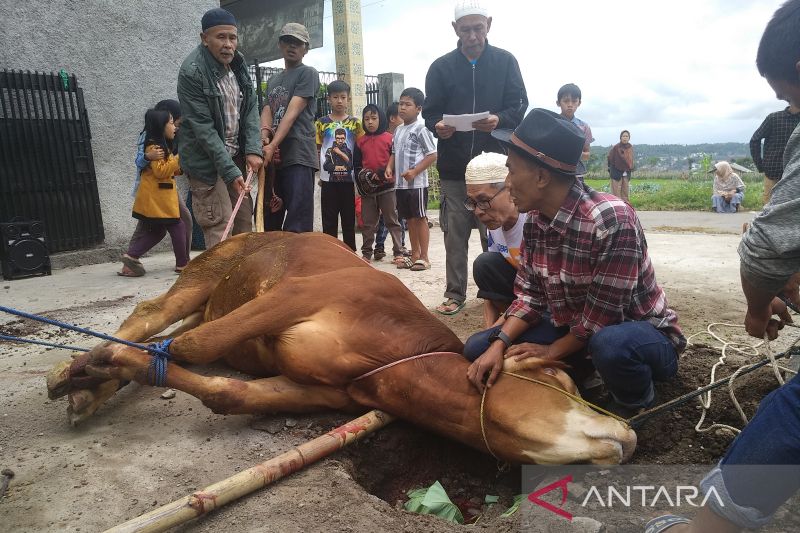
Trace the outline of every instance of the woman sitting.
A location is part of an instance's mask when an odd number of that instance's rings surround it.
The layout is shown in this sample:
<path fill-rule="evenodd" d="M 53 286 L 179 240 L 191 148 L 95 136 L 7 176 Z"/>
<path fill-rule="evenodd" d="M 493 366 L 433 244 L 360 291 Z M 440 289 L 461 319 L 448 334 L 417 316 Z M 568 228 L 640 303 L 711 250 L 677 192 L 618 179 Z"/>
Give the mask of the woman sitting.
<path fill-rule="evenodd" d="M 733 172 L 731 165 L 728 162 L 722 161 L 715 164 L 714 170 L 715 174 L 712 198 L 712 206 L 713 210 L 719 213 L 732 213 L 737 212 L 743 199 L 745 186 L 740 177 Z"/>

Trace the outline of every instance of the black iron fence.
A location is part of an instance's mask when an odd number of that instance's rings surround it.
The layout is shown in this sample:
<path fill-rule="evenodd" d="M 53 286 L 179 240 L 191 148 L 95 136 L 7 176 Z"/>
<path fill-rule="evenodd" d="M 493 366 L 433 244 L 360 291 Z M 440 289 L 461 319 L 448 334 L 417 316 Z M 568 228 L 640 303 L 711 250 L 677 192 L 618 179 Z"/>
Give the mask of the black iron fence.
<path fill-rule="evenodd" d="M 101 243 L 104 235 L 91 143 L 91 134 L 82 91 L 74 75 L 35 73 L 4 69 L 0 74 L 0 209 L 0 223 L 15 220 L 39 220 L 44 222 L 49 252 L 79 249 Z"/>
<path fill-rule="evenodd" d="M 268 81 L 271 76 L 283 70 L 282 68 L 274 67 L 257 67 L 253 65 L 248 67 L 251 77 L 254 81 L 259 101 L 259 109 L 263 108 L 264 102 L 268 92 Z M 316 118 L 329 114 L 331 110 L 327 100 L 327 85 L 333 81 L 343 79 L 344 75 L 331 72 L 319 72 L 320 88 L 317 97 L 317 105 Z M 379 96 L 380 92 L 378 76 L 365 75 L 365 91 L 367 103 L 379 104 Z"/>

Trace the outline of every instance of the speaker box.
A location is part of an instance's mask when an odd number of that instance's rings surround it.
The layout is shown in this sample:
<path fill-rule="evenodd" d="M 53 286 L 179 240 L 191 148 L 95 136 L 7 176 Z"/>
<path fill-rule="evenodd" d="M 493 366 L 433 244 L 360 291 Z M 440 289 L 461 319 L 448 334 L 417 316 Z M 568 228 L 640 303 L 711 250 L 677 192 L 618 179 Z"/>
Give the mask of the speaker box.
<path fill-rule="evenodd" d="M 44 224 L 40 221 L 21 221 L 17 222 L 0 223 L 0 259 L 2 263 L 2 272 L 4 279 L 11 280 L 51 274 L 51 264 L 45 240 Z"/>

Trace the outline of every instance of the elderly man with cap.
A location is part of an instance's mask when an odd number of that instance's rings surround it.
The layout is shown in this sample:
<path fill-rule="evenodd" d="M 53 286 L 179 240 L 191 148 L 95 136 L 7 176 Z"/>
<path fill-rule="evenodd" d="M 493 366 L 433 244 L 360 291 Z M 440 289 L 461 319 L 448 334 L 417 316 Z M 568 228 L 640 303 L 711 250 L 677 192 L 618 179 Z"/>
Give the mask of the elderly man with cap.
<path fill-rule="evenodd" d="M 504 322 L 471 337 L 465 345 L 465 357 L 474 361 L 468 371 L 468 378 L 480 391 L 497 380 L 504 358 L 513 357 L 517 360 L 533 357 L 556 361 L 572 356 L 581 357 L 587 352 L 621 414 L 629 415 L 655 403 L 653 381 L 671 378 L 677 373 L 678 355 L 686 345 L 674 311 L 668 308 L 665 294 L 657 283 L 641 225 L 633 208 L 612 195 L 593 190 L 574 177 L 584 171 L 580 160 L 585 138 L 577 127 L 549 110 L 533 109 L 515 131 L 494 131 L 493 136 L 509 147 L 507 189 L 520 212 L 530 212 L 525 225 L 520 267 L 515 284 L 516 300 L 506 309 Z"/>
<path fill-rule="evenodd" d="M 464 208 L 466 193 L 464 178 L 467 163 L 482 152 L 503 152 L 500 143 L 489 134 L 496 128 L 514 129 L 520 122 L 528 105 L 527 94 L 517 60 L 511 53 L 490 45 L 486 39 L 493 20 L 480 0 L 459 0 L 455 8 L 453 28 L 458 38 L 457 48 L 433 62 L 426 76 L 426 99 L 422 113 L 427 126 L 438 138 L 438 156 L 437 165 L 440 180 L 441 202 L 440 222 L 443 231 L 446 253 L 446 287 L 444 293 L 445 301 L 436 308 L 438 312 L 449 315 L 459 312 L 466 301 L 468 243 L 472 228 L 477 224 L 474 214 Z M 470 114 L 488 112 L 490 116 L 472 124 L 473 131 L 457 131 L 443 122 L 443 114 Z"/>
<path fill-rule="evenodd" d="M 319 166 L 319 154 L 317 150 L 315 125 L 316 99 L 320 84 L 318 72 L 312 67 L 303 64 L 303 59 L 309 50 L 310 40 L 308 30 L 300 23 L 286 23 L 280 31 L 278 44 L 284 59 L 285 69 L 268 79 L 269 92 L 267 102 L 262 111 L 261 122 L 265 161 L 277 163 L 275 192 L 283 201 L 283 205 L 271 212 L 265 212 L 265 221 L 267 230 L 281 230 L 295 232 L 313 232 L 314 186 L 314 175 Z"/>
<path fill-rule="evenodd" d="M 478 287 L 478 297 L 484 299 L 483 314 L 486 328 L 493 326 L 515 297 L 514 292 L 514 283 L 519 265 L 520 249 L 526 213 L 520 213 L 513 202 L 504 183 L 507 175 L 506 156 L 491 152 L 478 155 L 467 165 L 465 176 L 467 198 L 464 203 L 467 210 L 473 212 L 488 231 L 488 250 L 477 257 L 473 264 L 473 277 Z"/>
<path fill-rule="evenodd" d="M 262 164 L 262 158 L 257 99 L 244 57 L 237 50 L 238 40 L 237 23 L 232 13 L 220 8 L 208 10 L 202 17 L 201 43 L 185 58 L 178 75 L 177 91 L 182 111 L 181 135 L 178 148 L 182 167 L 189 179 L 194 217 L 203 230 L 206 246 L 211 247 L 218 243 L 231 216 L 233 206 L 242 192 L 247 193 L 234 220 L 232 235 L 252 230 L 252 199 L 246 190 L 244 175 L 249 171 L 257 172 Z"/>

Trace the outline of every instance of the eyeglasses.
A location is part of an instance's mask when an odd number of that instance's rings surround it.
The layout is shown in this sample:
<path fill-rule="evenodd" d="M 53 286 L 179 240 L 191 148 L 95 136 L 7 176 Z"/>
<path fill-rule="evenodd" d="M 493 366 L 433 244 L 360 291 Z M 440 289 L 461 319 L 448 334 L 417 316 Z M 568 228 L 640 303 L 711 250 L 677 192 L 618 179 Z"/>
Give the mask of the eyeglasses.
<path fill-rule="evenodd" d="M 464 202 L 464 206 L 468 211 L 473 211 L 477 208 L 484 210 L 488 210 L 491 206 L 491 201 L 495 198 L 502 192 L 505 190 L 505 186 L 502 186 L 492 197 L 487 200 L 475 200 L 469 197 L 466 198 Z"/>

